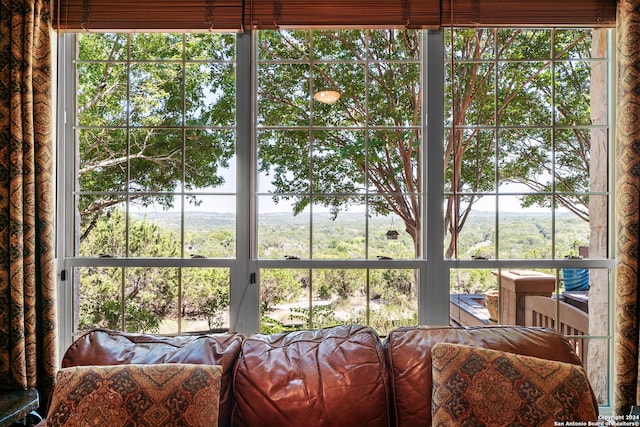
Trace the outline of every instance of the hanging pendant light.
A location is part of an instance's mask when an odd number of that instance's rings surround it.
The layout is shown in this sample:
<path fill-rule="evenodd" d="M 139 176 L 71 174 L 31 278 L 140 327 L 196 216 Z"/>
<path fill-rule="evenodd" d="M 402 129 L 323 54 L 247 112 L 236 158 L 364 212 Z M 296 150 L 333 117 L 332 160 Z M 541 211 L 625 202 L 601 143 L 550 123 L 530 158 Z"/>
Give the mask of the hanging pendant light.
<path fill-rule="evenodd" d="M 340 92 L 333 90 L 323 90 L 315 93 L 313 98 L 318 102 L 326 104 L 332 104 L 338 101 L 341 95 Z"/>

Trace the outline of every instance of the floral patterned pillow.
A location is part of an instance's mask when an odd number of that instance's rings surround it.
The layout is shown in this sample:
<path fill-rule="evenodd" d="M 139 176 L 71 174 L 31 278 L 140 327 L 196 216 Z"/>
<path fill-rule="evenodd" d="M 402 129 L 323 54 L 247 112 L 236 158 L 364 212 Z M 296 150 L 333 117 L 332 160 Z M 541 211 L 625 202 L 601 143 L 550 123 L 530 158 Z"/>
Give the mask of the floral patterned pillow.
<path fill-rule="evenodd" d="M 432 347 L 432 372 L 433 376 L 432 403 L 432 426 L 458 426 L 553 426 L 555 422 L 578 421 L 596 421 L 597 409 L 589 383 L 582 366 L 481 348 L 449 343 L 438 343 Z"/>
<path fill-rule="evenodd" d="M 212 365 L 177 364 L 128 364 L 108 366 L 80 366 L 61 369 L 57 374 L 52 400 L 46 421 L 46 427 L 63 426 L 67 427 L 86 426 L 117 427 L 131 426 L 168 427 L 173 426 L 208 427 L 217 425 L 221 368 Z"/>

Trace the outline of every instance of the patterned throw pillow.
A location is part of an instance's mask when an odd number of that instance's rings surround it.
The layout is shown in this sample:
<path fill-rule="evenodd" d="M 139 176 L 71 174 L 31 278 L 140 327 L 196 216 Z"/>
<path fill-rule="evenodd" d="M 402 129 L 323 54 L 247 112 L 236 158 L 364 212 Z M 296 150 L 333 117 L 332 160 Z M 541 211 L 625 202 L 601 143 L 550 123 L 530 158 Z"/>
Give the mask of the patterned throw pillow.
<path fill-rule="evenodd" d="M 432 410 L 433 426 L 537 426 L 553 426 L 554 422 L 579 421 L 596 421 L 597 414 L 590 385 L 582 367 L 570 364 L 487 349 L 447 343 L 438 343 L 432 347 L 432 369 L 433 379 Z"/>
<path fill-rule="evenodd" d="M 55 386 L 46 422 L 47 427 L 63 426 L 68 427 L 84 426 L 117 427 L 132 426 L 165 427 L 178 426 L 209 427 L 217 425 L 221 368 L 213 365 L 178 364 L 124 364 L 111 366 L 83 366 L 64 368 L 57 373 Z"/>

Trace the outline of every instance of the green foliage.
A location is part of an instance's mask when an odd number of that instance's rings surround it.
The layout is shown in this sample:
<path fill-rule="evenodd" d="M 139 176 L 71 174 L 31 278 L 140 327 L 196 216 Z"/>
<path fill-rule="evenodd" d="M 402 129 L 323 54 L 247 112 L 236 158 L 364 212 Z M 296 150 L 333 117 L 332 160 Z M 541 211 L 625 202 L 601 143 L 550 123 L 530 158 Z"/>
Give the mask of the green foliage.
<path fill-rule="evenodd" d="M 545 29 L 494 30 L 480 29 L 455 29 L 452 46 L 447 46 L 447 56 L 465 60 L 446 72 L 446 111 L 455 111 L 455 116 L 449 117 L 447 125 L 457 129 L 455 134 L 446 136 L 445 154 L 447 191 L 463 195 L 451 195 L 447 206 L 446 223 L 451 238 L 446 256 L 452 257 L 458 233 L 466 224 L 477 197 L 469 193 L 495 192 L 496 188 L 509 183 L 523 185 L 527 194 L 519 199 L 523 207 L 562 207 L 572 212 L 584 221 L 588 221 L 588 199 L 583 192 L 589 189 L 590 128 L 586 127 L 573 127 L 551 133 L 552 124 L 571 126 L 591 125 L 590 86 L 591 64 L 587 61 L 590 57 L 591 30 L 554 31 Z M 555 200 L 545 195 L 554 191 L 563 192 Z M 556 59 L 581 58 L 585 61 L 550 61 Z M 497 125 L 503 126 L 496 135 L 491 128 Z M 452 40 L 447 30 L 444 40 Z M 497 151 L 497 164 L 493 159 Z M 454 203 L 457 196 L 461 204 Z"/>
<path fill-rule="evenodd" d="M 260 333 L 265 334 L 271 334 L 285 332 L 293 329 L 286 327 L 283 323 L 268 316 L 262 313 L 260 323 Z"/>
<path fill-rule="evenodd" d="M 170 268 L 111 268 L 85 267 L 80 270 L 79 294 L 80 302 L 78 327 L 82 329 L 98 326 L 120 329 L 124 323 L 124 329 L 131 331 L 156 331 L 162 318 L 176 304 L 177 286 L 177 270 Z M 94 230 L 81 249 L 91 254 L 108 254 L 114 256 L 126 256 L 128 247 L 131 254 L 145 254 L 149 256 L 174 256 L 179 253 L 179 248 L 172 234 L 156 225 L 143 221 L 129 219 L 129 232 L 125 234 L 125 224 L 123 212 L 115 209 L 97 222 Z M 122 310 L 122 300 L 126 301 Z"/>
<path fill-rule="evenodd" d="M 355 295 L 363 295 L 365 291 L 365 285 L 366 281 L 365 276 L 366 272 L 362 270 L 342 269 L 324 269 L 317 271 L 314 275 L 314 287 L 316 282 L 332 289 L 331 294 L 337 296 L 340 301 L 346 301 L 351 297 Z"/>
<path fill-rule="evenodd" d="M 298 298 L 301 294 L 301 283 L 290 270 L 282 269 L 269 269 L 262 272 L 260 277 L 261 291 L 260 303 L 262 314 L 266 313 L 273 309 L 275 305 L 285 302 L 292 301 Z"/>
<path fill-rule="evenodd" d="M 293 201 L 293 211 L 283 223 L 260 216 L 258 251 L 260 258 L 282 259 L 286 254 L 317 259 L 414 258 L 422 252 L 420 238 L 423 188 L 422 141 L 421 32 L 390 30 L 295 31 L 261 31 L 258 36 L 257 172 L 272 185 L 274 202 Z M 202 204 L 197 191 L 222 187 L 235 153 L 236 76 L 234 35 L 217 34 L 82 34 L 78 35 L 77 98 L 79 256 L 150 257 L 182 257 L 180 232 L 148 218 L 124 217 L 130 206 L 173 208 L 175 190 L 186 191 L 186 204 Z M 549 218 L 521 217 L 519 222 L 500 219 L 500 236 L 496 236 L 494 219 L 469 221 L 479 193 L 491 193 L 504 184 L 515 183 L 528 189 L 520 201 L 523 207 L 567 208 L 581 220 L 588 220 L 590 126 L 590 32 L 581 30 L 508 30 L 458 29 L 446 56 L 464 60 L 445 70 L 446 111 L 456 112 L 445 118 L 446 128 L 456 128 L 444 141 L 446 192 L 453 194 L 446 208 L 445 221 L 449 235 L 447 257 L 456 247 L 461 258 L 475 256 L 507 258 L 552 258 L 572 254 L 589 239 L 585 229 L 568 220 L 554 230 Z M 210 329 L 221 325 L 229 303 L 229 273 L 227 269 L 107 268 L 80 268 L 79 328 L 96 326 L 155 331 L 170 312 L 206 318 Z M 315 326 L 366 319 L 380 331 L 417 322 L 415 272 L 407 270 L 328 270 L 308 271 L 267 269 L 261 273 L 261 329 L 270 333 L 287 329 L 282 322 L 268 316 L 279 306 L 319 298 L 331 303 L 308 308 L 292 307 L 290 319 Z M 201 256 L 235 258 L 235 221 L 216 227 L 195 225 L 185 232 L 185 243 Z M 468 292 L 482 291 L 491 285 L 488 271 L 462 271 L 457 286 Z M 335 105 L 318 104 L 311 98 L 316 89 L 338 89 L 343 95 Z M 383 238 L 390 225 L 375 219 L 393 216 L 399 220 L 400 240 L 390 241 Z M 367 203 L 367 212 L 356 221 L 343 220 L 349 207 Z M 382 305 L 366 312 L 350 307 L 367 296 Z M 328 210 L 327 219 L 305 216 L 313 206 L 315 212 Z M 563 194 L 556 199 L 546 196 L 554 190 Z M 572 59 L 552 65 L 551 58 Z M 183 305 L 177 308 L 179 288 Z"/>
<path fill-rule="evenodd" d="M 220 328 L 224 325 L 225 316 L 228 312 L 230 293 L 230 289 L 229 285 L 230 281 L 228 269 L 214 268 L 183 268 L 182 271 L 182 311 L 184 315 L 195 317 L 205 316 L 209 330 Z"/>
<path fill-rule="evenodd" d="M 420 48 L 421 33 L 417 31 L 363 31 L 345 30 L 316 32 L 297 31 L 259 32 L 260 60 L 258 75 L 258 121 L 261 126 L 290 126 L 308 127 L 311 123 L 331 128 L 324 130 L 261 130 L 258 134 L 260 172 L 269 177 L 276 190 L 273 199 L 293 201 L 295 215 L 302 212 L 311 204 L 310 191 L 323 195 L 313 201 L 318 205 L 329 208 L 334 218 L 348 207 L 364 202 L 357 196 L 369 184 L 382 196 L 369 206 L 374 213 L 388 215 L 392 212 L 402 217 L 411 233 L 415 233 L 416 224 L 408 220 L 421 216 L 401 208 L 413 203 L 392 202 L 391 192 L 396 198 L 401 193 L 410 193 L 422 187 L 417 169 L 421 140 L 417 129 L 420 125 Z M 339 102 L 329 106 L 312 101 L 311 93 L 329 88 L 342 92 Z M 364 132 L 365 125 L 392 126 L 398 129 Z M 302 64 L 298 60 L 313 57 L 315 61 Z"/>
<path fill-rule="evenodd" d="M 303 307 L 291 309 L 290 319 L 295 321 L 296 320 L 301 322 L 300 328 L 305 329 L 314 328 L 316 329 L 334 326 L 345 322 L 336 316 L 335 309 L 329 305 L 314 305 L 311 311 L 307 308 Z"/>
<path fill-rule="evenodd" d="M 78 210 L 82 219 L 81 239 L 85 238 L 105 211 L 122 203 L 124 194 L 129 192 L 131 200 L 145 206 L 154 204 L 166 208 L 174 204 L 172 193 L 181 183 L 186 191 L 219 186 L 224 182 L 223 174 L 235 152 L 235 132 L 216 128 L 235 124 L 235 66 L 225 61 L 235 56 L 235 41 L 233 35 L 209 34 L 92 34 L 78 34 L 79 61 L 77 65 L 78 87 L 77 95 L 78 117 L 79 185 L 82 192 L 99 192 L 78 198 Z M 157 63 L 135 61 L 168 58 L 169 62 Z M 183 116 L 188 129 L 184 132 L 172 129 L 183 125 Z M 136 126 L 127 133 L 121 128 L 126 125 Z M 132 60 L 129 67 L 122 61 L 128 58 Z M 198 203 L 197 198 L 191 197 L 191 202 Z M 153 197 L 152 192 L 163 192 Z M 101 62 L 83 62 L 97 59 Z"/>

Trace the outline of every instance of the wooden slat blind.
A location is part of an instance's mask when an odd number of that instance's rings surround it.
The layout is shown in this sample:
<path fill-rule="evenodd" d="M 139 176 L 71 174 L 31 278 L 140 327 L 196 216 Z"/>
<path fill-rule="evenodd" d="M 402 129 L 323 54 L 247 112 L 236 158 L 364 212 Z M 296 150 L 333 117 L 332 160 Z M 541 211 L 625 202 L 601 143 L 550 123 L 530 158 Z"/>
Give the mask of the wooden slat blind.
<path fill-rule="evenodd" d="M 260 29 L 289 28 L 295 27 L 306 28 L 348 28 L 353 27 L 376 28 L 438 28 L 440 24 L 440 0 L 245 0 L 245 26 Z"/>
<path fill-rule="evenodd" d="M 224 31 L 238 31 L 242 30 L 243 6 L 243 0 L 58 0 L 54 18 L 56 22 L 55 27 L 62 30 L 125 31 L 139 30 L 144 31 L 205 31 L 209 30 Z"/>
<path fill-rule="evenodd" d="M 616 0 L 471 0 L 442 0 L 442 15 L 441 26 L 446 27 L 450 26 L 467 27 L 479 26 L 490 27 L 555 26 L 590 27 L 615 27 L 616 15 Z"/>
<path fill-rule="evenodd" d="M 533 26 L 615 27 L 616 0 L 58 0 L 55 9 L 56 28 L 61 30 L 128 31 L 240 31 L 245 28 L 268 29 L 297 27 L 302 28 L 433 28 L 455 26 L 518 27 Z"/>

